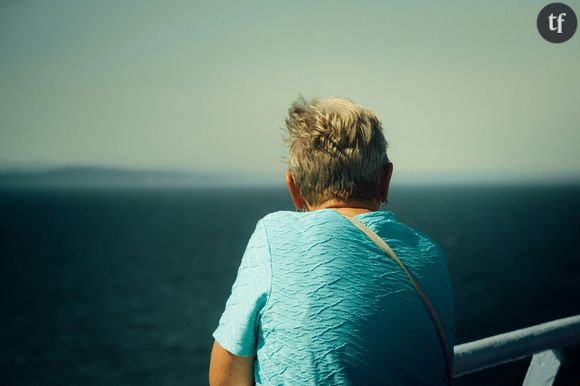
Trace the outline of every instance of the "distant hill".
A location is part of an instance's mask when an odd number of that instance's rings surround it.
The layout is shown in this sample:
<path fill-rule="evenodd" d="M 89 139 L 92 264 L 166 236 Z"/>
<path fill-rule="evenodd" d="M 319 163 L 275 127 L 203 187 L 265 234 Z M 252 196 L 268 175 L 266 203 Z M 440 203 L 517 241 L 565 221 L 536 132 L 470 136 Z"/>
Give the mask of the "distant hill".
<path fill-rule="evenodd" d="M 64 167 L 38 168 L 0 168 L 0 189 L 69 188 L 88 189 L 131 188 L 144 189 L 167 188 L 243 187 L 270 186 L 285 187 L 283 175 L 273 175 L 244 172 L 214 173 L 174 170 L 151 170 L 88 166 L 66 166 Z M 580 184 L 580 175 L 576 174 L 494 174 L 473 173 L 473 174 L 444 173 L 434 174 L 400 174 L 394 173 L 391 187 L 417 186 L 496 185 L 514 185 L 537 184 L 559 185 Z"/>
<path fill-rule="evenodd" d="M 149 170 L 139 170 L 89 166 L 71 166 L 65 167 L 42 169 L 32 169 L 24 170 L 16 169 L 0 170 L 0 188 L 153 188 L 176 187 L 204 187 L 273 185 L 277 183 L 276 179 L 271 177 L 246 173 L 221 173 L 215 174 L 183 171 Z"/>

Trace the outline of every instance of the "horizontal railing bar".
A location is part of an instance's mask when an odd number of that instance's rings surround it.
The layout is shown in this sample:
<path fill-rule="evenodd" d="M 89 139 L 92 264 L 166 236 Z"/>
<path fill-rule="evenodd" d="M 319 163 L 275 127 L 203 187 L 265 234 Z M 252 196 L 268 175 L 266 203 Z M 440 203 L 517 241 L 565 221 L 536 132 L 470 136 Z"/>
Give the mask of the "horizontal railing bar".
<path fill-rule="evenodd" d="M 497 335 L 455 346 L 454 375 L 456 377 L 530 356 L 541 351 L 569 346 L 580 342 L 580 315 L 576 315 Z"/>

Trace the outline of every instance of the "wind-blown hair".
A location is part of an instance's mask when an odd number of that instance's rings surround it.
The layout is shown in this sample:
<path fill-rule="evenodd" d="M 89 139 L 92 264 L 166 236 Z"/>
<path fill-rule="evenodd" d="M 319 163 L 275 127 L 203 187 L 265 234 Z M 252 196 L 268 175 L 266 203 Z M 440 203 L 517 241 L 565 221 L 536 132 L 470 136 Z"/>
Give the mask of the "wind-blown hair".
<path fill-rule="evenodd" d="M 289 169 L 293 175 L 295 183 L 303 197 L 309 205 L 317 205 L 331 199 L 351 199 L 379 201 L 381 182 L 385 165 L 388 161 L 386 150 L 387 144 L 383 134 L 381 122 L 374 112 L 346 98 L 328 97 L 307 101 L 301 96 L 291 104 L 288 116 L 285 121 L 288 132 L 286 143 L 289 147 Z"/>

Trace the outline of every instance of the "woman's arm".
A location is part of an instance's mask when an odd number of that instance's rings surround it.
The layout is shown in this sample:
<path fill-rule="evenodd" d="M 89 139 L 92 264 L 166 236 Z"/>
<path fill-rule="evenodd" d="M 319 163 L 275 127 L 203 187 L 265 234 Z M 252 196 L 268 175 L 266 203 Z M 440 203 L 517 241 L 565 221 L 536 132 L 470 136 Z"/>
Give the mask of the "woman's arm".
<path fill-rule="evenodd" d="M 210 386 L 249 386 L 254 385 L 254 364 L 255 356 L 239 356 L 232 354 L 219 345 L 215 340 L 211 355 L 209 374 L 209 382 Z"/>

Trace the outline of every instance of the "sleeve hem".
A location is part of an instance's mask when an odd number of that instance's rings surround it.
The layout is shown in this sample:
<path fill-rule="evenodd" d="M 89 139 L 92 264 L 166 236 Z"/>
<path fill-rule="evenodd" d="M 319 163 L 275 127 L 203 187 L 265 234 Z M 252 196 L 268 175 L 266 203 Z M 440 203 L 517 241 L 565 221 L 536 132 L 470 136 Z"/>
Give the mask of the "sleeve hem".
<path fill-rule="evenodd" d="M 234 342 L 229 341 L 226 337 L 222 335 L 218 328 L 212 335 L 213 337 L 220 346 L 230 353 L 237 356 L 246 357 L 255 356 L 256 354 L 255 350 L 244 350 L 244 348 Z"/>

